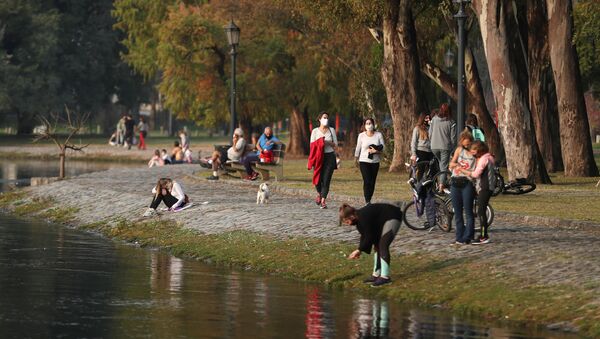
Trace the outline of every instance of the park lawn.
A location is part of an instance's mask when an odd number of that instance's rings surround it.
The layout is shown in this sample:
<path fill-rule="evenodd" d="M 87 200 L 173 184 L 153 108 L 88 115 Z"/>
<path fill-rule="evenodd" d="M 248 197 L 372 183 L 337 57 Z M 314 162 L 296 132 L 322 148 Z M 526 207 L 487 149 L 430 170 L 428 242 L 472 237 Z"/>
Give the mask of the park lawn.
<path fill-rule="evenodd" d="M 538 185 L 534 192 L 519 196 L 511 195 L 502 195 L 492 198 L 492 205 L 495 210 L 513 213 L 590 221 L 600 223 L 600 210 L 598 206 L 600 202 L 600 187 L 595 187 L 599 178 L 571 178 L 565 177 L 560 173 L 552 173 L 551 178 L 554 185 Z M 389 173 L 386 168 L 381 168 L 378 177 L 374 199 L 390 201 L 409 201 L 411 197 L 410 187 L 406 182 L 408 178 L 407 173 Z M 355 167 L 352 161 L 344 160 L 340 169 L 334 172 L 330 191 L 338 194 L 362 197 L 362 179 L 359 169 Z M 285 180 L 279 183 L 284 186 L 314 191 L 312 184 L 312 172 L 306 169 L 307 159 L 286 159 L 284 163 L 284 172 Z"/>
<path fill-rule="evenodd" d="M 54 143 L 49 140 L 43 140 L 33 144 L 33 135 L 0 135 L 0 146 L 22 146 L 24 147 L 40 145 L 50 145 Z M 162 135 L 157 131 L 150 133 L 146 140 L 151 145 L 154 147 L 172 147 L 174 140 L 179 140 L 179 138 L 174 136 L 172 137 Z M 209 145 L 226 143 L 230 142 L 229 137 L 212 136 L 212 137 L 201 133 L 201 135 L 193 136 L 191 138 L 192 148 L 195 145 Z M 108 145 L 108 137 L 93 135 L 74 136 L 72 140 L 75 144 L 104 145 Z"/>

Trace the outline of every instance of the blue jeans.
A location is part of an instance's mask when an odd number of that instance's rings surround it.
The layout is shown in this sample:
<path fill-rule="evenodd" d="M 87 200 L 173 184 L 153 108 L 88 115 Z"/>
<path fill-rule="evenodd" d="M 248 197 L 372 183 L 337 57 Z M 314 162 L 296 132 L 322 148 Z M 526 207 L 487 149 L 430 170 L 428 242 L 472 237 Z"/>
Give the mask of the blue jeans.
<path fill-rule="evenodd" d="M 442 171 L 447 171 L 448 169 L 449 162 L 452 152 L 451 150 L 437 149 L 432 149 L 432 152 L 434 156 L 435 156 L 439 163 L 439 170 Z M 444 174 L 440 176 L 440 181 L 445 184 L 447 179 L 445 174 Z"/>
<path fill-rule="evenodd" d="M 473 239 L 474 233 L 474 217 L 473 213 L 474 193 L 474 188 L 472 182 L 469 181 L 464 187 L 457 187 L 453 185 L 451 187 L 451 198 L 454 211 L 454 220 L 456 227 L 456 241 L 463 243 L 469 243 Z M 463 217 L 463 210 L 466 216 L 466 228 Z"/>

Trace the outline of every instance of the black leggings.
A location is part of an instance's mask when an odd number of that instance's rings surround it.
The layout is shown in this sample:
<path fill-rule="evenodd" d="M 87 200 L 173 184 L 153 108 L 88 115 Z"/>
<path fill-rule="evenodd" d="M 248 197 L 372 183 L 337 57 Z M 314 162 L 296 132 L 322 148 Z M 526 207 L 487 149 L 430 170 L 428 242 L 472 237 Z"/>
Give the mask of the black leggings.
<path fill-rule="evenodd" d="M 321 170 L 319 182 L 316 186 L 316 191 L 320 194 L 322 198 L 327 198 L 328 193 L 332 176 L 334 171 L 336 167 L 336 159 L 335 152 L 330 152 L 328 153 L 324 153 L 323 164 Z"/>
<path fill-rule="evenodd" d="M 375 189 L 375 186 L 379 168 L 379 163 L 359 162 L 359 165 L 363 180 L 363 190 L 365 201 L 366 203 L 370 203 L 372 197 Z"/>
<path fill-rule="evenodd" d="M 170 208 L 176 203 L 177 203 L 178 199 L 173 196 L 168 192 L 167 193 L 167 194 L 163 196 L 162 193 L 159 192 L 154 198 L 150 206 L 150 208 L 155 209 L 159 206 L 161 202 L 164 202 L 167 207 Z"/>
<path fill-rule="evenodd" d="M 477 214 L 480 221 L 481 229 L 481 233 L 480 238 L 489 238 L 488 229 L 489 228 L 487 216 L 487 207 L 493 191 L 487 189 L 483 189 L 478 193 L 477 200 L 478 206 L 477 210 Z"/>

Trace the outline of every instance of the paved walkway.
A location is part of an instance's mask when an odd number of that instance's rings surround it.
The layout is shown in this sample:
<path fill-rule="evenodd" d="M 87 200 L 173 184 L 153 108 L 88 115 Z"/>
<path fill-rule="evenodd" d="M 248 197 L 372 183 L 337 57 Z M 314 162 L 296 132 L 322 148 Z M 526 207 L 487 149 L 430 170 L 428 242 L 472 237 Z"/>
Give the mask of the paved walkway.
<path fill-rule="evenodd" d="M 256 187 L 251 185 L 238 185 L 233 182 L 209 182 L 201 178 L 192 177 L 193 172 L 201 170 L 197 165 L 178 165 L 135 170 L 118 169 L 82 175 L 73 179 L 44 186 L 28 188 L 32 195 L 42 197 L 50 196 L 66 205 L 79 207 L 78 222 L 89 223 L 120 217 L 130 220 L 137 220 L 151 201 L 151 189 L 158 177 L 171 177 L 179 180 L 195 205 L 185 212 L 163 214 L 162 218 L 169 218 L 181 222 L 187 227 L 206 233 L 218 233 L 241 229 L 265 233 L 284 238 L 292 236 L 314 237 L 329 241 L 357 241 L 358 233 L 351 228 L 338 226 L 337 219 L 337 208 L 340 202 L 330 201 L 330 209 L 320 210 L 311 199 L 294 195 L 275 193 L 268 206 L 256 206 Z M 507 273 L 517 275 L 533 285 L 562 284 L 585 285 L 590 287 L 596 298 L 589 303 L 600 303 L 600 229 L 571 230 L 545 226 L 526 225 L 504 220 L 498 216 L 491 229 L 492 243 L 488 245 L 455 247 L 450 245 L 453 241 L 453 235 L 436 230 L 429 232 L 418 232 L 402 227 L 393 246 L 394 251 L 401 254 L 424 252 L 447 258 L 469 258 L 496 262 L 498 270 L 492 274 Z"/>

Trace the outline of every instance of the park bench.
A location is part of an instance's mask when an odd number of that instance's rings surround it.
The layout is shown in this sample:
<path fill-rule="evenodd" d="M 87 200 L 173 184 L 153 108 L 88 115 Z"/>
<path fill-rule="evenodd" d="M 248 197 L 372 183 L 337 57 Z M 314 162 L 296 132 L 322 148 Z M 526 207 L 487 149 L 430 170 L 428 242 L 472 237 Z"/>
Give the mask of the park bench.
<path fill-rule="evenodd" d="M 271 173 L 273 173 L 276 181 L 283 180 L 283 161 L 285 153 L 285 143 L 277 146 L 273 149 L 273 163 L 264 163 L 258 162 L 252 164 L 252 168 L 259 173 L 263 181 L 268 181 L 271 177 Z M 227 172 L 238 172 L 238 173 L 242 179 L 246 174 L 245 168 L 242 163 L 235 161 L 227 161 L 223 166 Z M 217 149 L 217 145 L 215 145 L 215 149 Z"/>

